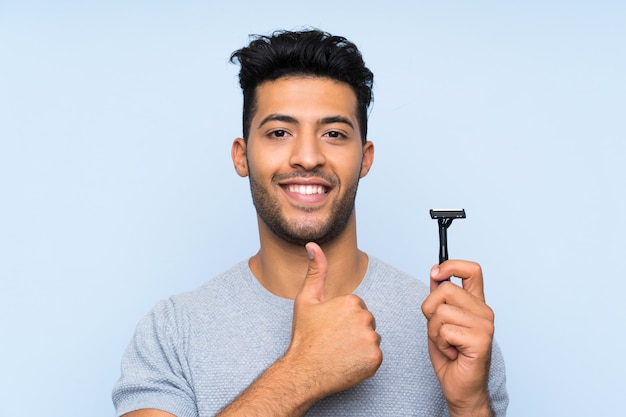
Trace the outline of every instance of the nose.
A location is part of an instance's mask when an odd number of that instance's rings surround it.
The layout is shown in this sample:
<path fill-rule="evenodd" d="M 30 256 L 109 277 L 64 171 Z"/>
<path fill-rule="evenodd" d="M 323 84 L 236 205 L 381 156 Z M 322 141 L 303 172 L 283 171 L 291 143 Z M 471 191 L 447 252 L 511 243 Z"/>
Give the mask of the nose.
<path fill-rule="evenodd" d="M 298 136 L 292 143 L 293 144 L 290 159 L 290 165 L 304 170 L 309 171 L 324 165 L 325 163 L 325 156 L 323 150 L 323 141 L 313 134 L 307 134 Z"/>

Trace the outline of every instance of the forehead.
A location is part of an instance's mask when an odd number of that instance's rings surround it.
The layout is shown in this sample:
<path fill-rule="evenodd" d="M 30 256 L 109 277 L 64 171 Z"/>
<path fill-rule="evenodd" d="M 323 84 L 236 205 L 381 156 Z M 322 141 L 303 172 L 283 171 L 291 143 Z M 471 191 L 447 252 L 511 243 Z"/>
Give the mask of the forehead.
<path fill-rule="evenodd" d="M 339 115 L 356 120 L 357 108 L 357 98 L 353 90 L 348 84 L 325 77 L 303 76 L 290 76 L 264 82 L 256 88 L 256 110 L 253 119 L 263 118 L 269 114 L 276 113 L 296 116 L 325 117 L 332 115 Z"/>

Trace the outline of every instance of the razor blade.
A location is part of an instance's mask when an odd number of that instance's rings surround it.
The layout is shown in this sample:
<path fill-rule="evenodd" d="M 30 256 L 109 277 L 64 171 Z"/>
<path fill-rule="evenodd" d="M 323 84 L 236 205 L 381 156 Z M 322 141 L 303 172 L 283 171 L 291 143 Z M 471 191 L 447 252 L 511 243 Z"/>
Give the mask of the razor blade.
<path fill-rule="evenodd" d="M 440 242 L 439 249 L 439 263 L 442 263 L 448 259 L 447 230 L 454 219 L 462 219 L 467 217 L 464 209 L 430 209 L 430 218 L 438 220 L 439 230 L 439 238 Z"/>
<path fill-rule="evenodd" d="M 451 220 L 461 218 L 466 218 L 466 214 L 464 209 L 431 209 L 430 214 L 432 219 L 447 219 Z"/>

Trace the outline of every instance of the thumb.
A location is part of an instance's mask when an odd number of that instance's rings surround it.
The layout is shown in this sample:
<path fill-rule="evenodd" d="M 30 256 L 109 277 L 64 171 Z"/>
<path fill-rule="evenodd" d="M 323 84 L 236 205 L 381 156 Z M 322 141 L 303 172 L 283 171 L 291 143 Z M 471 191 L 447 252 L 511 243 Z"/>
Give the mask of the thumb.
<path fill-rule="evenodd" d="M 309 258 L 309 262 L 306 276 L 299 294 L 298 293 L 298 298 L 306 300 L 315 303 L 319 303 L 324 302 L 325 283 L 327 274 L 327 260 L 321 248 L 316 243 L 310 242 L 305 245 Z"/>

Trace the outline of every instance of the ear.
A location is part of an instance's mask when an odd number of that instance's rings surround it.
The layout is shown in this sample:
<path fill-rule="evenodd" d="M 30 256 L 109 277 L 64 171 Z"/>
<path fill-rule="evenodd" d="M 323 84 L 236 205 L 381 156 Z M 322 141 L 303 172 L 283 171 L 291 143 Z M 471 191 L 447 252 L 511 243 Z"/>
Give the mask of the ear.
<path fill-rule="evenodd" d="M 246 153 L 246 149 L 247 149 L 245 140 L 242 138 L 236 138 L 232 145 L 231 152 L 231 156 L 236 171 L 239 176 L 244 177 L 248 176 L 248 167 Z"/>
<path fill-rule="evenodd" d="M 367 141 L 363 146 L 363 155 L 361 167 L 360 178 L 362 178 L 367 175 L 373 163 L 374 159 L 374 145 L 371 141 Z"/>

